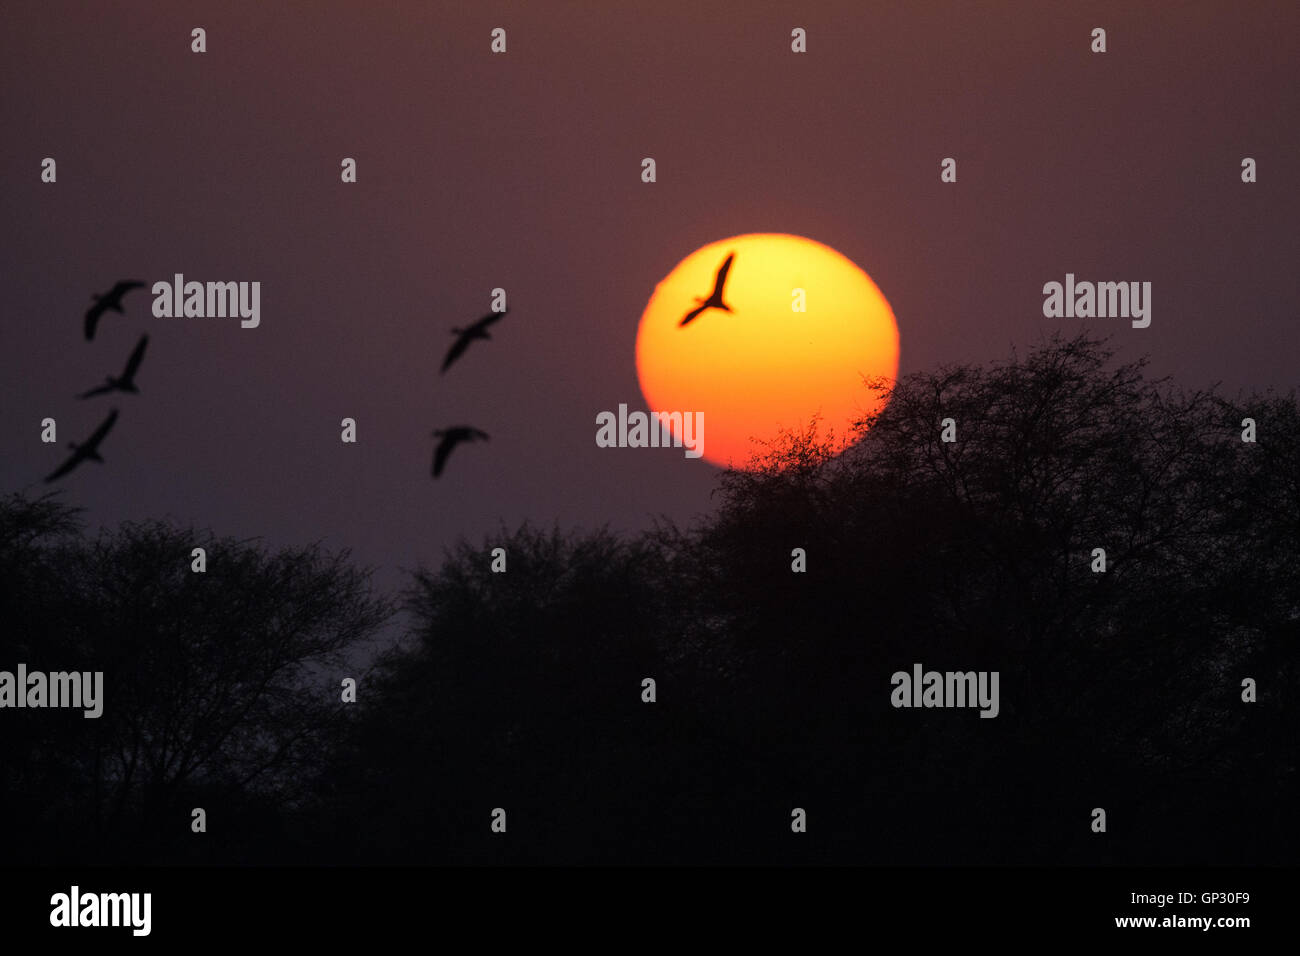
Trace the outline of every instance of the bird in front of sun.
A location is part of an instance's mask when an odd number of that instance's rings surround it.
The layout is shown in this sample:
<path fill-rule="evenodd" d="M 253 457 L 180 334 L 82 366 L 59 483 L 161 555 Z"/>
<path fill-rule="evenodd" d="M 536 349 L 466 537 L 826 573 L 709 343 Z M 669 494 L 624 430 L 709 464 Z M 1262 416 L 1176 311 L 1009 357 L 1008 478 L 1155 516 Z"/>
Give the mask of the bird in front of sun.
<path fill-rule="evenodd" d="M 75 453 L 55 471 L 45 478 L 45 483 L 50 483 L 67 474 L 79 465 L 82 461 L 91 460 L 103 463 L 103 458 L 99 455 L 98 447 L 102 441 L 114 425 L 118 417 L 118 410 L 114 409 L 106 419 L 84 443 L 68 443 Z"/>
<path fill-rule="evenodd" d="M 96 303 L 86 312 L 84 326 L 85 337 L 88 341 L 93 339 L 98 322 L 104 313 L 109 310 L 124 313 L 122 306 L 122 297 L 128 292 L 137 288 L 142 288 L 147 284 L 141 281 L 128 280 L 117 282 L 110 291 L 102 295 L 91 295 Z"/>
<path fill-rule="evenodd" d="M 440 430 L 435 430 L 432 435 L 441 439 L 435 450 L 432 468 L 432 474 L 434 478 L 439 477 L 443 470 L 451 452 L 459 443 L 490 439 L 488 434 L 476 428 L 469 426 L 462 425 Z"/>
<path fill-rule="evenodd" d="M 487 328 L 504 317 L 509 309 L 505 309 L 499 312 L 492 312 L 466 328 L 453 328 L 452 333 L 459 336 L 446 355 L 441 371 L 443 373 L 465 352 L 473 341 L 477 339 L 489 340 L 491 336 Z"/>
<path fill-rule="evenodd" d="M 107 376 L 105 384 L 79 395 L 79 400 L 114 391 L 119 391 L 138 394 L 139 391 L 134 382 L 134 377 L 140 366 L 148 341 L 148 335 L 143 335 L 128 359 L 125 368 L 120 377 Z"/>
<path fill-rule="evenodd" d="M 747 467 L 766 443 L 789 431 L 804 432 L 814 420 L 836 455 L 861 435 L 858 425 L 888 400 L 864 382 L 892 382 L 898 375 L 899 329 L 889 303 L 867 273 L 840 252 L 805 237 L 778 233 L 752 233 L 718 239 L 692 252 L 656 284 L 638 325 L 635 354 L 638 378 L 648 409 L 686 409 L 708 422 L 709 437 L 702 456 L 715 465 Z M 711 296 L 685 317 L 691 321 L 705 308 L 729 309 L 730 317 L 706 314 L 683 330 L 683 308 L 708 282 L 715 286 Z M 680 431 L 668 425 L 685 442 L 685 413 Z"/>
<path fill-rule="evenodd" d="M 701 303 L 697 308 L 688 312 L 678 325 L 685 326 L 709 308 L 716 308 L 729 312 L 733 310 L 723 302 L 722 292 L 736 253 L 732 252 L 727 257 L 717 272 L 714 287 L 708 298 L 695 297 L 697 302 Z"/>

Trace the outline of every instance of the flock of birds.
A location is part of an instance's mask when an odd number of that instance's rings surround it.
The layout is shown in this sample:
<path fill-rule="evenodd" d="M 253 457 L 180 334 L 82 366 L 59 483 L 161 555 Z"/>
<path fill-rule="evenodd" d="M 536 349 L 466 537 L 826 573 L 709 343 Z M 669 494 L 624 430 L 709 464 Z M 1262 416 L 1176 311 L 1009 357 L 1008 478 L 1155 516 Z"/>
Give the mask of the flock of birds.
<path fill-rule="evenodd" d="M 434 479 L 441 474 L 453 448 L 462 443 L 489 439 L 489 434 L 479 429 L 465 424 L 434 431 L 432 436 L 441 438 L 434 452 L 432 471 Z M 457 337 L 445 358 L 441 370 L 444 374 L 456 360 L 461 357 L 475 340 L 491 338 L 488 328 L 503 317 L 507 311 L 490 313 L 475 323 L 463 329 L 456 328 L 451 331 Z M 723 301 L 723 289 L 735 258 L 734 252 L 728 255 L 717 271 L 713 289 L 707 297 L 696 297 L 697 307 L 689 311 L 679 323 L 679 327 L 684 327 L 710 308 L 729 312 L 733 310 Z"/>
<path fill-rule="evenodd" d="M 48 483 L 63 477 L 85 461 L 104 462 L 98 448 L 118 420 L 119 411 L 114 408 L 87 440 L 81 443 L 69 443 L 74 453 L 44 480 Z M 432 476 L 436 479 L 442 474 L 451 453 L 459 444 L 490 439 L 486 432 L 470 425 L 457 425 L 433 431 L 432 436 L 440 439 L 433 453 Z M 142 336 L 130 355 L 121 374 L 107 376 L 104 384 L 89 390 L 76 397 L 86 399 L 114 392 L 138 394 L 135 378 L 142 362 L 148 343 L 148 334 Z M 453 328 L 451 333 L 457 337 L 446 355 L 441 368 L 442 375 L 464 354 L 475 341 L 491 339 L 489 328 L 507 315 L 508 310 L 492 312 L 465 328 Z M 100 319 L 108 310 L 124 314 L 122 299 L 126 293 L 145 286 L 144 281 L 118 281 L 107 293 L 92 296 L 96 303 L 86 312 L 84 323 L 85 338 L 92 341 Z M 717 271 L 712 292 L 706 297 L 696 297 L 697 307 L 686 313 L 678 327 L 684 327 L 709 309 L 732 311 L 722 298 L 723 289 L 735 255 L 730 253 Z"/>
<path fill-rule="evenodd" d="M 83 462 L 88 460 L 102 463 L 104 460 L 99 453 L 99 447 L 118 419 L 119 411 L 115 408 L 84 443 L 69 443 L 74 453 L 57 469 L 44 479 L 47 483 L 55 481 L 72 471 Z M 113 311 L 124 314 L 122 299 L 125 294 L 135 289 L 144 287 L 145 283 L 138 281 L 119 281 L 107 293 L 92 296 L 95 302 L 85 315 L 84 332 L 87 341 L 93 340 L 99 321 L 106 312 Z M 139 393 L 134 380 L 149 342 L 147 334 L 143 335 L 127 360 L 124 370 L 120 376 L 107 375 L 105 384 L 89 390 L 76 397 L 84 399 L 114 392 Z"/>
<path fill-rule="evenodd" d="M 488 440 L 490 436 L 480 429 L 466 425 L 459 425 L 433 431 L 432 435 L 440 440 L 434 451 L 432 475 L 435 479 L 440 476 L 453 449 L 461 443 Z M 492 339 L 487 329 L 508 314 L 506 310 L 490 313 L 466 328 L 452 328 L 452 334 L 458 336 L 446 355 L 441 370 L 443 375 L 455 361 L 462 356 L 474 341 Z"/>

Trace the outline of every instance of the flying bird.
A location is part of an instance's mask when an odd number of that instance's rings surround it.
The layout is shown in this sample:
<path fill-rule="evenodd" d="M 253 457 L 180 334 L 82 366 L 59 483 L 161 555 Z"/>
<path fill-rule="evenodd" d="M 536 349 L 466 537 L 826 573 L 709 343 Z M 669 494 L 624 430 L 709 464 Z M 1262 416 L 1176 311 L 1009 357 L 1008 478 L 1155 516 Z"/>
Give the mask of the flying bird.
<path fill-rule="evenodd" d="M 134 377 L 141 363 L 148 341 L 148 335 L 143 335 L 128 359 L 125 368 L 120 377 L 107 376 L 106 384 L 83 393 L 77 397 L 83 399 L 117 390 L 124 392 L 135 393 L 139 391 L 134 382 Z"/>
<path fill-rule="evenodd" d="M 67 474 L 83 461 L 90 460 L 104 462 L 98 451 L 98 446 L 115 424 L 118 416 L 118 410 L 114 409 L 87 441 L 79 445 L 75 443 L 68 443 L 75 453 L 55 471 L 44 479 L 46 483 L 52 482 Z"/>
<path fill-rule="evenodd" d="M 714 288 L 707 299 L 696 297 L 696 301 L 700 303 L 699 307 L 687 313 L 681 321 L 679 327 L 686 325 L 706 310 L 710 308 L 716 308 L 730 312 L 731 308 L 723 302 L 722 291 L 735 256 L 734 251 L 726 259 L 719 269 L 716 275 Z"/>
<path fill-rule="evenodd" d="M 478 440 L 489 440 L 488 434 L 476 428 L 461 425 L 441 430 L 434 430 L 433 436 L 442 437 L 435 450 L 432 469 L 432 474 L 435 479 L 440 475 L 453 448 L 461 442 L 470 442 Z"/>
<path fill-rule="evenodd" d="M 121 301 L 124 294 L 136 288 L 142 288 L 147 284 L 140 281 L 118 281 L 110 291 L 102 295 L 91 295 L 96 302 L 87 312 L 85 316 L 85 337 L 88 341 L 93 339 L 96 327 L 101 317 L 105 311 L 112 310 L 120 313 L 124 312 Z"/>
<path fill-rule="evenodd" d="M 475 339 L 490 339 L 491 335 L 487 330 L 489 326 L 500 320 L 509 310 L 490 313 L 465 329 L 453 328 L 451 333 L 459 336 L 446 355 L 441 371 L 445 373 L 452 363 L 463 354 Z"/>

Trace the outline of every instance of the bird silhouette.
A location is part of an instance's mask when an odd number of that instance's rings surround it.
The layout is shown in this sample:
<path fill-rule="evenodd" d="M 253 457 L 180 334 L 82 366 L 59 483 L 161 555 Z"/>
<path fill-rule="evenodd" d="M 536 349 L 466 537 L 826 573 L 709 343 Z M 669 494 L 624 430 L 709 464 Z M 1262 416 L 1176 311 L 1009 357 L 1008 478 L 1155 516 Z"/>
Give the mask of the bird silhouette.
<path fill-rule="evenodd" d="M 463 354 L 475 339 L 490 339 L 491 335 L 487 331 L 487 327 L 502 319 L 509 309 L 498 312 L 490 313 L 465 329 L 453 328 L 452 333 L 459 336 L 446 355 L 441 371 L 444 373 L 453 362 Z"/>
<path fill-rule="evenodd" d="M 105 311 L 112 310 L 123 314 L 122 299 L 124 294 L 136 288 L 143 288 L 146 283 L 140 281 L 129 280 L 117 282 L 110 291 L 102 295 L 91 295 L 96 302 L 87 312 L 85 316 L 85 337 L 88 341 L 93 339 L 97 324 Z"/>
<path fill-rule="evenodd" d="M 716 308 L 730 312 L 731 308 L 723 302 L 722 291 L 735 256 L 734 252 L 728 256 L 719 269 L 716 275 L 714 288 L 707 299 L 696 297 L 696 301 L 700 303 L 699 307 L 687 313 L 681 321 L 678 327 L 685 326 L 706 310 L 710 308 Z"/>
<path fill-rule="evenodd" d="M 442 437 L 435 450 L 432 468 L 432 474 L 435 479 L 442 473 L 450 453 L 458 443 L 490 439 L 488 434 L 476 428 L 462 425 L 434 431 L 433 436 Z"/>
<path fill-rule="evenodd" d="M 83 461 L 88 460 L 103 462 L 103 458 L 98 454 L 98 446 L 114 425 L 118 417 L 118 410 L 114 409 L 105 420 L 85 442 L 79 445 L 75 443 L 68 443 L 75 453 L 55 471 L 45 478 L 46 483 L 52 482 L 67 474 Z"/>
<path fill-rule="evenodd" d="M 125 368 L 120 377 L 107 376 L 105 384 L 81 394 L 78 398 L 83 399 L 114 391 L 135 393 L 139 391 L 134 382 L 134 377 L 141 363 L 148 341 L 148 335 L 143 335 L 128 359 Z"/>

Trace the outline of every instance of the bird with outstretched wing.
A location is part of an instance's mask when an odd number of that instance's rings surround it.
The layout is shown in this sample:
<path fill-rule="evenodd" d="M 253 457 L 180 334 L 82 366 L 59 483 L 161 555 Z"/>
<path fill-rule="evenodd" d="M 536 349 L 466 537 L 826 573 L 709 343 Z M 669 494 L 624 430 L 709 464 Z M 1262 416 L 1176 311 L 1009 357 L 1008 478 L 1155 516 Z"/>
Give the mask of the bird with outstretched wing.
<path fill-rule="evenodd" d="M 488 327 L 500 320 L 507 314 L 508 310 L 490 313 L 466 328 L 453 328 L 451 333 L 458 336 L 446 356 L 440 372 L 444 373 L 465 351 L 475 339 L 490 339 L 491 335 L 487 331 Z"/>
<path fill-rule="evenodd" d="M 432 468 L 432 474 L 435 479 L 441 474 L 452 451 L 459 443 L 490 439 L 488 434 L 474 427 L 461 425 L 434 431 L 433 436 L 442 438 L 435 450 Z"/>
<path fill-rule="evenodd" d="M 685 326 L 709 308 L 715 308 L 730 312 L 731 308 L 725 304 L 722 298 L 722 292 L 729 272 L 735 258 L 735 252 L 729 254 L 717 272 L 714 287 L 707 300 L 696 297 L 696 301 L 701 303 L 697 308 L 688 312 L 680 322 L 678 327 Z"/>
<path fill-rule="evenodd" d="M 96 303 L 86 312 L 84 324 L 85 337 L 88 341 L 93 339 L 98 322 L 104 313 L 110 310 L 123 314 L 122 297 L 128 292 L 137 288 L 142 288 L 147 284 L 141 281 L 126 280 L 117 282 L 110 291 L 102 295 L 91 295 Z"/>
<path fill-rule="evenodd" d="M 119 377 L 108 376 L 106 384 L 90 390 L 76 397 L 83 399 L 114 391 L 135 393 L 139 391 L 134 382 L 134 377 L 140 366 L 148 341 L 148 335 L 143 335 L 128 359 L 124 370 Z"/>
<path fill-rule="evenodd" d="M 65 475 L 78 466 L 82 461 L 91 460 L 103 463 L 103 459 L 98 452 L 98 447 L 115 423 L 118 417 L 118 410 L 114 409 L 105 420 L 85 442 L 80 444 L 70 442 L 70 447 L 74 450 L 74 454 L 55 471 L 45 478 L 46 483 L 52 482 Z"/>

